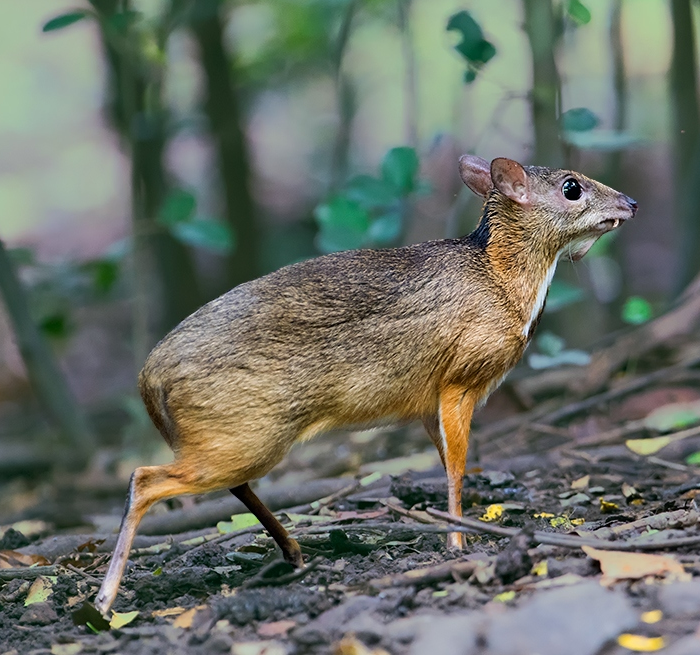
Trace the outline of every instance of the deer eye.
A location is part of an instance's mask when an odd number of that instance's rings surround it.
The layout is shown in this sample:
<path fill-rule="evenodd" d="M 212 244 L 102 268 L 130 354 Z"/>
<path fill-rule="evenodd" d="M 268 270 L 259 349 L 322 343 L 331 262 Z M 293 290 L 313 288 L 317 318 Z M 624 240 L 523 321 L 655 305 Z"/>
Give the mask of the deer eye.
<path fill-rule="evenodd" d="M 577 200 L 581 197 L 582 193 L 581 187 L 577 181 L 573 178 L 569 178 L 563 183 L 562 192 L 565 198 L 571 201 Z"/>

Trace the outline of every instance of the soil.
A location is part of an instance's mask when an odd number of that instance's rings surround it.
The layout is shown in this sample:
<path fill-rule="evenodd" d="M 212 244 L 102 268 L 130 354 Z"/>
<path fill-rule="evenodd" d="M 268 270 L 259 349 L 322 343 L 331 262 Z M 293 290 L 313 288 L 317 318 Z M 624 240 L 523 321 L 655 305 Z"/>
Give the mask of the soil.
<path fill-rule="evenodd" d="M 293 453 L 289 463 L 260 485 L 261 495 L 293 482 L 301 488 L 320 474 L 342 474 L 338 492 L 318 504 L 298 503 L 295 509 L 275 511 L 299 542 L 308 565 L 300 572 L 283 562 L 273 541 L 255 527 L 193 526 L 183 534 L 142 536 L 136 543 L 114 607 L 118 619 L 139 612 L 123 625 L 99 630 L 89 611 L 115 539 L 104 527 L 119 515 L 123 489 L 116 481 L 112 492 L 89 493 L 88 476 L 76 481 L 72 492 L 63 494 L 66 480 L 6 479 L 2 489 L 14 508 L 20 493 L 35 499 L 19 511 L 5 512 L 0 539 L 0 654 L 153 653 L 316 654 L 427 653 L 433 651 L 468 654 L 613 655 L 643 650 L 675 655 L 700 653 L 700 564 L 697 496 L 700 492 L 700 471 L 688 456 L 700 449 L 697 436 L 680 439 L 651 454 L 636 454 L 625 439 L 657 437 L 667 432 L 640 424 L 653 410 L 698 393 L 687 380 L 679 384 L 663 382 L 587 410 L 567 424 L 543 425 L 520 412 L 524 419 L 503 438 L 504 456 L 490 455 L 465 477 L 464 515 L 479 522 L 467 533 L 465 550 L 460 553 L 445 549 L 446 524 L 426 510 L 446 510 L 446 480 L 425 437 L 415 426 L 365 435 L 332 435 Z M 160 507 L 160 518 L 178 515 L 178 525 L 209 503 L 230 501 L 223 498 L 168 503 Z M 586 550 L 578 543 L 543 543 L 548 537 L 599 539 L 601 550 Z M 70 499 L 71 525 L 45 522 L 60 513 L 61 495 Z M 618 542 L 627 568 L 621 573 L 599 553 L 614 552 Z M 478 453 L 488 444 L 477 440 L 490 429 L 485 421 L 474 430 Z M 37 578 L 30 565 L 53 567 Z M 508 405 L 507 392 L 494 402 Z"/>

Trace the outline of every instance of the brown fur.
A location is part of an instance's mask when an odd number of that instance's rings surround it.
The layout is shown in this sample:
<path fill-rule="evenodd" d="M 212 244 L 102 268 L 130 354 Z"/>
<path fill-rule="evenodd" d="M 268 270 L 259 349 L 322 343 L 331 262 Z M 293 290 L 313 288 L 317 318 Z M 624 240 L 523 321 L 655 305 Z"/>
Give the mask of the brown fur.
<path fill-rule="evenodd" d="M 520 359 L 536 325 L 538 293 L 543 305 L 547 274 L 561 251 L 584 238 L 592 240 L 634 213 L 637 204 L 618 192 L 573 172 L 521 166 L 503 158 L 490 163 L 467 155 L 460 161 L 463 179 L 476 192 L 487 197 L 479 227 L 468 237 L 428 242 L 395 249 L 342 252 L 294 264 L 235 288 L 197 311 L 162 340 L 149 355 L 139 379 L 139 387 L 151 418 L 175 453 L 174 464 L 137 470 L 131 495 L 139 507 L 125 517 L 122 533 L 132 535 L 145 506 L 170 495 L 237 487 L 270 471 L 296 442 L 330 429 L 421 419 L 439 451 L 448 474 L 450 513 L 461 515 L 461 491 L 472 412 Z M 115 595 L 124 563 L 113 561 L 97 600 L 98 609 L 106 613 Z M 584 190 L 581 200 L 573 203 L 562 195 L 562 181 L 573 176 Z M 461 535 L 450 536 L 450 545 L 461 547 Z"/>

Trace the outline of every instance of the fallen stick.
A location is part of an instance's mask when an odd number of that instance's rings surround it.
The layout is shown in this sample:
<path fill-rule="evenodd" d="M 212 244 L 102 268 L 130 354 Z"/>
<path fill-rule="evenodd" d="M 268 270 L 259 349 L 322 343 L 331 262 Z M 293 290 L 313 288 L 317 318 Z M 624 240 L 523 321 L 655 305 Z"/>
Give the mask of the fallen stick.
<path fill-rule="evenodd" d="M 695 545 L 700 544 L 700 535 L 672 539 L 662 542 L 645 542 L 637 543 L 586 538 L 570 535 L 563 535 L 540 531 L 534 531 L 533 536 L 536 543 L 571 548 L 579 548 L 583 546 L 588 546 L 604 550 L 633 551 L 661 550 Z M 507 528 L 464 517 L 456 517 L 444 512 L 429 507 L 426 511 L 431 515 L 472 531 L 492 534 L 504 537 L 513 537 L 521 531 L 516 528 Z"/>
<path fill-rule="evenodd" d="M 368 586 L 374 591 L 380 591 L 391 587 L 412 586 L 426 586 L 458 576 L 470 576 L 479 565 L 483 564 L 484 560 L 474 560 L 468 561 L 454 560 L 429 567 L 409 571 L 396 575 L 379 578 L 369 581 Z"/>
<path fill-rule="evenodd" d="M 8 581 L 16 579 L 34 579 L 40 576 L 54 576 L 58 574 L 58 566 L 52 565 L 54 566 L 42 566 L 0 569 L 0 580 L 4 581 Z"/>

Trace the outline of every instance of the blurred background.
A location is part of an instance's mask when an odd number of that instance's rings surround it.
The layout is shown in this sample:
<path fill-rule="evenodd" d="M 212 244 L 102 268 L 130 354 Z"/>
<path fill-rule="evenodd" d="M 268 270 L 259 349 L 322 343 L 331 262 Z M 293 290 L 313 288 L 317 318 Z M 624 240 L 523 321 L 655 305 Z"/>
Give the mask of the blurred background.
<path fill-rule="evenodd" d="M 0 36 L 0 399 L 0 478 L 45 471 L 51 467 L 108 469 L 124 481 L 137 462 L 167 457 L 136 392 L 136 376 L 150 348 L 183 317 L 230 287 L 300 259 L 347 248 L 391 246 L 469 233 L 479 219 L 480 203 L 460 182 L 456 159 L 467 151 L 488 159 L 505 155 L 525 163 L 574 168 L 634 197 L 641 207 L 634 221 L 600 241 L 582 263 L 559 265 L 540 333 L 521 369 L 584 365 L 602 337 L 629 324 L 640 324 L 663 312 L 700 270 L 700 157 L 696 27 L 700 6 L 688 0 L 502 0 L 491 3 L 460 0 L 98 0 L 70 3 L 36 0 L 4 4 Z M 13 488 L 14 511 L 31 501 Z"/>

